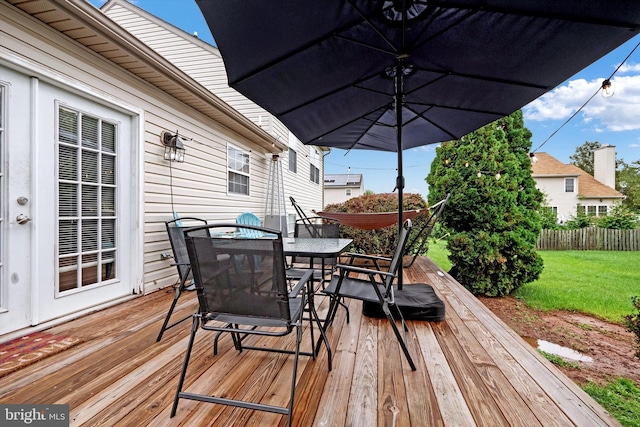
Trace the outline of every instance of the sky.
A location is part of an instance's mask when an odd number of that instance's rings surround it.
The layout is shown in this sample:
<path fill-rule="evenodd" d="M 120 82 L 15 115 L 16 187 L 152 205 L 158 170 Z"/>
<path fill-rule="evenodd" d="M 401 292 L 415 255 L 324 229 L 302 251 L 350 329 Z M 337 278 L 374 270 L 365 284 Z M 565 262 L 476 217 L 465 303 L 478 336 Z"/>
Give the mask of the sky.
<path fill-rule="evenodd" d="M 640 36 L 636 36 L 629 41 L 523 108 L 525 125 L 532 133 L 532 150 L 546 152 L 567 164 L 576 149 L 587 141 L 616 146 L 617 158 L 629 163 L 640 160 L 640 47 L 633 51 L 640 43 Z M 334 149 L 325 158 L 325 174 L 357 173 L 363 175 L 364 189 L 378 193 L 392 192 L 395 186 L 397 158 L 396 154 L 363 150 L 346 151 Z M 199 38 L 214 45 L 210 31 L 194 0 L 130 0 L 133 4 L 191 34 L 196 32 Z M 405 180 L 405 193 L 419 193 L 426 197 L 428 189 L 425 179 L 429 172 L 437 144 L 404 151 L 403 164 Z M 611 80 L 614 96 L 605 98 L 596 93 L 604 80 L 612 76 Z M 87 0 L 98 8 L 104 4 L 105 0 Z M 579 113 L 575 113 L 593 96 Z M 629 58 L 620 66 L 630 53 Z"/>

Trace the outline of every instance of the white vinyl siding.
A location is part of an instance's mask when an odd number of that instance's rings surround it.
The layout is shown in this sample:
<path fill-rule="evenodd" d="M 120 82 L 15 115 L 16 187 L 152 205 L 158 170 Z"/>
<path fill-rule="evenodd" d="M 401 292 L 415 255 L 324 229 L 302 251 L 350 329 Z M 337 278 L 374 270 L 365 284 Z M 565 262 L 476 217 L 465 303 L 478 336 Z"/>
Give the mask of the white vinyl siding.
<path fill-rule="evenodd" d="M 301 145 L 282 123 L 266 111 L 233 89 L 228 86 L 226 72 L 223 61 L 217 48 L 191 35 L 186 33 L 126 2 L 115 1 L 104 11 L 106 15 L 141 41 L 155 50 L 199 83 L 280 141 L 290 141 L 290 145 L 296 152 L 296 173 L 288 169 L 288 150 L 281 154 L 280 161 L 284 162 L 282 170 L 286 196 L 292 196 L 309 212 L 313 210 L 321 210 L 323 206 L 323 185 L 317 185 L 323 181 L 323 159 L 321 155 L 315 166 L 317 170 L 318 184 L 306 179 L 310 176 L 309 152 L 316 147 Z M 252 197 L 260 197 L 259 191 L 263 191 L 258 184 L 267 182 L 266 171 L 253 167 L 252 172 Z M 221 153 L 214 163 L 199 165 L 196 169 L 218 167 L 226 173 L 226 166 L 219 163 L 219 159 L 224 159 L 227 154 Z M 251 165 L 267 166 L 270 160 L 265 163 L 256 156 L 252 156 Z M 265 209 L 261 204 L 248 210 L 260 213 Z M 295 213 L 293 208 L 287 199 L 287 213 Z M 215 180 L 216 186 L 221 182 L 226 182 L 226 177 L 221 181 Z M 207 174 L 215 174 L 215 171 L 206 171 Z M 216 209 L 226 209 L 219 204 Z M 187 145 L 187 157 L 191 153 Z M 175 126 L 166 129 L 175 131 Z M 189 170 L 182 174 L 191 174 Z M 206 208 L 198 206 L 198 210 Z"/>

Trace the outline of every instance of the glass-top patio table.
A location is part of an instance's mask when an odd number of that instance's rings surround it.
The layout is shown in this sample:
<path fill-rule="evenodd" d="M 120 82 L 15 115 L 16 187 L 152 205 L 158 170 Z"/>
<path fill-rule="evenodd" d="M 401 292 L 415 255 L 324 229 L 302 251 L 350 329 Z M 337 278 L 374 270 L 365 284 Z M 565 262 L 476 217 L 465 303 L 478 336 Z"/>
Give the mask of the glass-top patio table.
<path fill-rule="evenodd" d="M 325 278 L 325 260 L 331 258 L 336 258 L 350 246 L 353 240 L 346 238 L 319 238 L 297 237 L 285 237 L 283 240 L 283 251 L 285 256 L 300 257 L 310 258 L 310 265 L 313 265 L 313 259 L 318 257 L 321 261 L 322 278 Z"/>
<path fill-rule="evenodd" d="M 337 238 L 325 238 L 285 237 L 283 240 L 283 251 L 285 256 L 309 257 L 311 266 L 313 263 L 313 258 L 320 258 L 321 262 L 322 281 L 324 281 L 325 275 L 325 260 L 332 258 L 336 258 L 348 248 L 352 243 L 353 239 Z M 316 316 L 315 309 L 315 305 L 313 301 L 313 295 L 310 295 L 310 306 Z M 320 348 L 321 340 L 319 337 L 314 351 L 318 354 Z M 331 350 L 327 344 L 328 353 L 331 358 Z M 326 323 L 322 326 L 325 331 L 327 327 Z"/>
<path fill-rule="evenodd" d="M 316 238 L 294 237 L 283 237 L 283 249 L 286 256 L 295 256 L 326 259 L 335 257 L 346 250 L 354 240 L 345 238 Z"/>

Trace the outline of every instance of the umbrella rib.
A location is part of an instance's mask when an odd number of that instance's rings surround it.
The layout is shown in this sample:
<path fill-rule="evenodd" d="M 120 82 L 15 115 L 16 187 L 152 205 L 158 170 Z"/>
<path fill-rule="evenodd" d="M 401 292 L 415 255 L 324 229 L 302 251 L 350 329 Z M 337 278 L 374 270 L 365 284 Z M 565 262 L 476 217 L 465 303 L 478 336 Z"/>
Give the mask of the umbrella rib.
<path fill-rule="evenodd" d="M 372 122 L 365 132 L 362 132 L 361 136 L 356 139 L 353 144 L 350 145 L 349 149 L 353 148 L 366 134 L 371 127 L 377 123 L 377 120 L 366 119 L 366 116 L 375 112 L 376 111 L 381 109 L 381 107 L 379 107 L 362 115 L 356 118 L 333 128 L 313 138 L 308 142 L 321 139 L 327 135 L 337 130 L 349 125 L 362 119 Z M 383 108 L 381 113 L 379 117 L 383 115 L 385 110 Z"/>
<path fill-rule="evenodd" d="M 389 45 L 394 52 L 392 53 L 396 56 L 399 50 L 399 47 L 393 45 L 393 44 L 383 33 L 380 29 L 375 26 L 369 18 L 350 0 L 347 1 L 350 5 L 357 13 L 373 30 L 383 41 Z M 374 47 L 363 44 L 363 46 L 369 47 L 386 52 L 382 49 L 379 49 Z"/>
<path fill-rule="evenodd" d="M 425 106 L 430 108 L 428 109 L 435 108 L 450 109 L 450 110 L 471 112 L 475 113 L 497 115 L 503 117 L 509 115 L 510 113 L 499 112 L 493 111 L 458 107 L 434 104 L 415 102 L 411 102 L 409 103 L 405 103 L 405 107 L 409 109 L 419 115 L 428 120 L 427 118 L 422 116 L 423 113 L 419 113 L 413 109 L 408 106 L 411 105 L 420 105 Z"/>
<path fill-rule="evenodd" d="M 397 56 L 398 52 L 397 50 L 390 51 L 361 41 L 342 35 L 338 34 L 334 34 L 335 37 L 354 44 L 368 48 L 374 50 L 387 54 L 394 56 Z"/>
<path fill-rule="evenodd" d="M 378 75 L 380 73 L 378 72 L 368 75 L 357 80 L 357 81 L 346 84 L 325 93 L 312 99 L 310 99 L 300 104 L 298 104 L 278 113 L 279 116 L 284 116 L 291 112 L 309 105 L 338 93 L 349 87 L 354 87 L 360 89 L 367 90 L 371 92 L 392 97 L 395 95 L 392 93 L 388 93 L 361 86 L 360 87 L 360 83 L 364 82 Z"/>
<path fill-rule="evenodd" d="M 265 70 L 266 70 L 281 62 L 306 50 L 330 39 L 337 36 L 339 32 L 343 32 L 358 25 L 362 24 L 362 22 L 358 21 L 347 24 L 342 27 L 322 36 L 308 42 L 302 46 L 286 53 L 259 67 L 244 74 L 231 83 L 235 85 L 239 84 L 250 78 L 251 78 Z"/>
<path fill-rule="evenodd" d="M 492 6 L 484 4 L 478 6 L 470 5 L 466 2 L 461 2 L 453 0 L 431 0 L 433 5 L 436 7 L 471 10 L 477 12 L 501 13 L 507 15 L 513 15 L 536 18 L 540 18 L 554 20 L 559 20 L 578 23 L 590 24 L 614 27 L 627 28 L 634 31 L 638 29 L 637 23 L 609 20 L 604 20 L 600 17 L 579 17 L 569 14 L 561 14 L 547 13 L 543 11 L 525 10 L 520 10 L 513 8 Z"/>
<path fill-rule="evenodd" d="M 424 113 L 428 111 L 435 106 L 432 106 L 427 110 L 422 113 L 420 113 L 413 109 L 409 106 L 405 104 L 403 107 L 413 112 L 416 116 L 410 120 L 405 123 L 402 123 L 402 127 L 418 119 L 419 117 L 428 122 L 445 133 L 449 135 L 452 139 L 456 139 L 456 135 L 451 132 L 443 127 L 439 125 L 423 115 Z"/>

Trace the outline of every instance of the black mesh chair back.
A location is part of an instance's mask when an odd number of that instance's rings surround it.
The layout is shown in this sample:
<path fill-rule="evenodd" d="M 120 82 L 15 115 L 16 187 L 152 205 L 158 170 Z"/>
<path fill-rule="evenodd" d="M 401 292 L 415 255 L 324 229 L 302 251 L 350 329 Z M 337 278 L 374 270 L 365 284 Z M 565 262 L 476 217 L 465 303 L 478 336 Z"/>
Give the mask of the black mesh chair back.
<path fill-rule="evenodd" d="M 292 417 L 299 354 L 315 357 L 314 323 L 319 327 L 321 335 L 329 354 L 328 365 L 331 370 L 331 355 L 329 343 L 313 303 L 312 272 L 308 271 L 290 291 L 286 276 L 283 243 L 281 232 L 256 226 L 242 225 L 249 233 L 229 234 L 225 231 L 237 229 L 239 223 L 209 225 L 185 230 L 184 234 L 189 261 L 193 272 L 200 309 L 194 314 L 191 333 L 171 413 L 172 418 L 177 411 L 179 399 L 188 399 L 271 412 L 286 415 L 290 426 Z M 214 355 L 217 355 L 217 339 L 222 332 L 231 336 L 235 348 L 241 352 L 246 349 L 293 354 L 294 360 L 289 401 L 287 406 L 278 406 L 271 404 L 235 399 L 224 393 L 225 397 L 199 394 L 183 391 L 184 382 L 196 333 L 199 329 L 218 332 L 214 341 Z M 255 336 L 281 337 L 295 331 L 295 349 L 266 347 L 258 344 L 250 345 L 245 341 Z M 309 311 L 311 351 L 301 351 L 300 346 L 303 335 L 302 325 L 305 311 Z"/>
<path fill-rule="evenodd" d="M 179 279 L 175 287 L 175 291 L 174 298 L 166 316 L 156 341 L 160 341 L 165 331 L 188 319 L 191 315 L 184 317 L 174 323 L 169 324 L 172 315 L 178 300 L 187 287 L 192 284 L 192 275 L 186 245 L 184 238 L 184 229 L 191 227 L 206 225 L 207 221 L 203 219 L 192 217 L 182 217 L 170 221 L 166 221 L 165 224 L 174 259 L 173 265 L 177 268 Z M 203 230 L 202 233 L 207 233 L 207 230 Z"/>
<path fill-rule="evenodd" d="M 289 290 L 285 275 L 285 266 L 281 234 L 277 233 L 272 237 L 261 238 L 247 237 L 232 238 L 226 237 L 209 237 L 196 235 L 200 229 L 185 232 L 190 257 L 194 274 L 201 312 L 205 316 L 214 315 L 243 316 L 254 318 L 257 325 L 276 324 L 284 326 L 291 324 L 291 315 L 288 297 Z"/>
<path fill-rule="evenodd" d="M 296 220 L 294 231 L 294 237 L 309 238 L 339 238 L 339 222 L 331 219 L 319 217 L 310 217 L 303 219 Z M 310 267 L 314 267 L 314 262 L 320 261 L 319 260 L 306 257 L 292 257 L 292 263 L 305 264 Z M 324 260 L 326 266 L 332 266 L 336 264 L 336 258 L 328 258 Z"/>
<path fill-rule="evenodd" d="M 181 282 L 188 284 L 193 279 L 184 236 L 184 230 L 188 228 L 206 225 L 207 221 L 202 219 L 191 217 L 185 217 L 166 222 L 167 231 L 173 254 L 175 264 L 177 268 L 179 276 Z M 204 235 L 208 235 L 206 229 L 201 231 Z"/>

